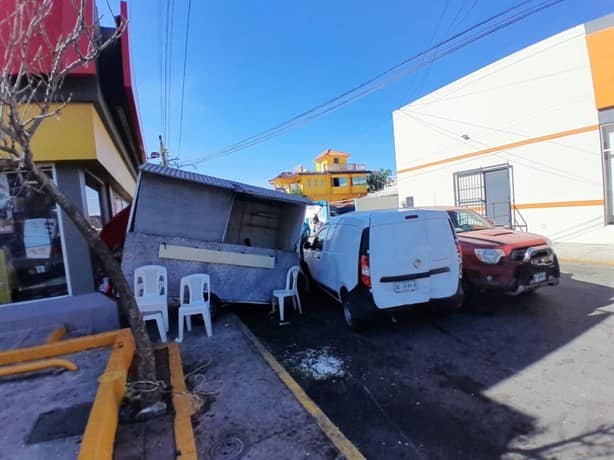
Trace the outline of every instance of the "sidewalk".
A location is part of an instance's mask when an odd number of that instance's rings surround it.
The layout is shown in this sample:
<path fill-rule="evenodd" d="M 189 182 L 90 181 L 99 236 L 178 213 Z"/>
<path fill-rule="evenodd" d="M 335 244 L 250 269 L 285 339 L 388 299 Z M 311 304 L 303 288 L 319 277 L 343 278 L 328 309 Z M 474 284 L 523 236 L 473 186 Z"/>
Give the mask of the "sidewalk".
<path fill-rule="evenodd" d="M 110 348 L 98 348 L 62 356 L 78 365 L 79 369 L 75 372 L 58 372 L 48 371 L 32 376 L 19 375 L 12 377 L 6 377 L 0 380 L 0 399 L 2 406 L 0 413 L 0 458 L 10 460 L 61 460 L 77 458 L 83 433 L 98 386 L 98 377 L 103 373 L 110 354 Z"/>
<path fill-rule="evenodd" d="M 224 312 L 213 322 L 213 337 L 207 338 L 204 334 L 204 327 L 196 325 L 181 345 L 181 354 L 189 389 L 195 385 L 211 396 L 210 405 L 206 410 L 193 418 L 194 433 L 199 454 L 201 458 L 286 459 L 331 459 L 340 458 L 338 451 L 295 397 L 276 375 L 244 332 L 241 321 L 233 314 Z"/>
<path fill-rule="evenodd" d="M 560 243 L 554 243 L 553 247 L 561 263 L 578 263 L 596 265 L 605 265 L 614 266 L 614 245 L 603 244 Z"/>

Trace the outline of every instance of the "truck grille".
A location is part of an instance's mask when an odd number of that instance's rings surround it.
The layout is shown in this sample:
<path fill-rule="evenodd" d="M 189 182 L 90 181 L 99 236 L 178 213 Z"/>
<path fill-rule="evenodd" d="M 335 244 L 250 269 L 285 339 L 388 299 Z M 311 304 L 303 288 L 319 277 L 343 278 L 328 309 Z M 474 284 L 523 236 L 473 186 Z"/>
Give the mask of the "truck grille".
<path fill-rule="evenodd" d="M 529 248 L 519 248 L 513 250 L 510 255 L 510 260 L 519 262 L 523 260 L 526 252 Z"/>
<path fill-rule="evenodd" d="M 514 249 L 510 255 L 510 260 L 518 262 L 524 261 L 525 262 L 529 262 L 533 265 L 551 265 L 554 261 L 554 253 L 552 249 L 546 246 L 542 247 L 534 247 Z"/>

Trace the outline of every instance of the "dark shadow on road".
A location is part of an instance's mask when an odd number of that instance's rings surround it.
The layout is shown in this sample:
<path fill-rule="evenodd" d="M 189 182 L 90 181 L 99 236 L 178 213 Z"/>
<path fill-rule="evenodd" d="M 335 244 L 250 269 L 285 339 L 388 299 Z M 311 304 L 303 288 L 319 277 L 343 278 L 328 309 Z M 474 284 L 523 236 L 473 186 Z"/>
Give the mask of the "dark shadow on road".
<path fill-rule="evenodd" d="M 348 330 L 339 305 L 322 295 L 304 300 L 304 314 L 300 316 L 290 312 L 288 325 L 279 325 L 277 317 L 267 314 L 265 309 L 240 307 L 236 311 L 256 335 L 260 337 L 280 361 L 307 349 L 319 350 L 326 347 L 344 360 L 347 371 L 344 377 L 317 381 L 296 371 L 292 373 L 307 392 L 368 458 L 486 458 L 497 458 L 507 452 L 539 459 L 540 451 L 509 450 L 510 443 L 516 438 L 536 431 L 536 421 L 530 416 L 486 397 L 484 391 L 523 370 L 596 326 L 612 313 L 599 309 L 611 303 L 614 296 L 614 288 L 577 280 L 569 273 L 562 275 L 560 286 L 517 298 L 484 294 L 472 305 L 457 312 L 445 313 L 426 308 L 395 315 L 395 323 L 387 315 L 374 322 L 361 334 Z M 595 434 L 586 434 L 585 442 L 591 442 Z M 603 433 L 611 434 L 611 426 Z"/>

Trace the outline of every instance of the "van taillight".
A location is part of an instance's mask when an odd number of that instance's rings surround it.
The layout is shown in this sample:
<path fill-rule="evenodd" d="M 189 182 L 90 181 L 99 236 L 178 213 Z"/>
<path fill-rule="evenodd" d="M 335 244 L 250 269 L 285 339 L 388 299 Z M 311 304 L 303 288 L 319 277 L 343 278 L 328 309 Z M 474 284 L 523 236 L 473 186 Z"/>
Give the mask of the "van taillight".
<path fill-rule="evenodd" d="M 462 277 L 462 250 L 460 242 L 457 239 L 456 246 L 459 263 L 459 277 Z"/>
<path fill-rule="evenodd" d="M 363 285 L 368 288 L 371 288 L 371 279 L 370 272 L 369 255 L 360 255 L 360 280 Z"/>

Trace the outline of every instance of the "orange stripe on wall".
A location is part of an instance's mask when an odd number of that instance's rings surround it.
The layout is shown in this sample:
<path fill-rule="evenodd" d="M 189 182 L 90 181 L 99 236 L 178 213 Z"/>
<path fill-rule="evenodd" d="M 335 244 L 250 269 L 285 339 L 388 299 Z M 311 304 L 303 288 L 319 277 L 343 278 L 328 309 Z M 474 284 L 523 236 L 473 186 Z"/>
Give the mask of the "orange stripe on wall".
<path fill-rule="evenodd" d="M 515 209 L 536 209 L 549 208 L 568 207 L 591 206 L 604 206 L 604 200 L 582 200 L 580 201 L 573 201 L 551 202 L 532 203 L 520 204 L 515 205 Z"/>
<path fill-rule="evenodd" d="M 583 127 L 542 136 L 502 145 L 451 157 L 398 170 L 396 174 L 400 174 L 439 165 L 480 156 L 499 151 L 510 149 L 541 142 L 591 131 L 598 130 L 600 125 L 591 125 Z"/>
<path fill-rule="evenodd" d="M 614 106 L 614 27 L 609 27 L 586 36 L 587 45 L 594 90 L 596 107 L 598 109 L 603 109 Z"/>

